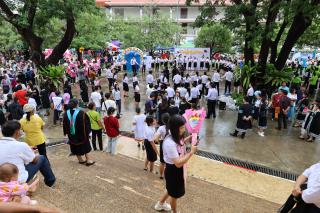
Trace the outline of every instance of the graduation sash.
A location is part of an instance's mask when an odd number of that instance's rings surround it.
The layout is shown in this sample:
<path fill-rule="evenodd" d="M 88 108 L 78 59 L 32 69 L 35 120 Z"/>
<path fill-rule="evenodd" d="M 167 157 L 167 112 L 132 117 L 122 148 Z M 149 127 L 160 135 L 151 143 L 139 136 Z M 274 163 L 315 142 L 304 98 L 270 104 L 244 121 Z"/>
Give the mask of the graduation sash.
<path fill-rule="evenodd" d="M 79 109 L 75 109 L 73 114 L 71 117 L 71 110 L 68 110 L 67 113 L 68 118 L 70 122 L 70 133 L 71 135 L 75 135 L 75 126 L 76 118 L 78 114 L 80 111 Z"/>

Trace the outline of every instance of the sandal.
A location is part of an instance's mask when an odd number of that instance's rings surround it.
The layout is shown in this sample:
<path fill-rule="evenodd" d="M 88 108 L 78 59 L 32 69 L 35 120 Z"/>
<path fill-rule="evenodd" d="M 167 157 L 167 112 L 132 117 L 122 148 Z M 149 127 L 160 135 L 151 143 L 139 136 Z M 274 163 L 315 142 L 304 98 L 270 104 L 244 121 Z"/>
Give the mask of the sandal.
<path fill-rule="evenodd" d="M 93 162 L 88 162 L 87 161 L 86 166 L 90 166 L 95 164 L 95 161 L 91 161 Z"/>
<path fill-rule="evenodd" d="M 80 161 L 77 163 L 82 164 L 86 164 L 88 162 L 86 161 Z"/>

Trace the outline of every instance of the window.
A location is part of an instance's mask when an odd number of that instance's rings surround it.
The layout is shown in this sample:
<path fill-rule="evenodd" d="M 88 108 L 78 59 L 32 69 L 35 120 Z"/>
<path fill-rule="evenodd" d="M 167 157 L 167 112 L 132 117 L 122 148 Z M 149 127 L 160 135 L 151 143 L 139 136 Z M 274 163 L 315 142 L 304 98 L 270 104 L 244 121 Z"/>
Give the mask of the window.
<path fill-rule="evenodd" d="M 116 15 L 117 16 L 124 17 L 124 8 L 113 8 L 115 16 Z"/>
<path fill-rule="evenodd" d="M 183 19 L 187 19 L 188 17 L 188 8 L 181 8 L 180 11 L 180 18 Z"/>

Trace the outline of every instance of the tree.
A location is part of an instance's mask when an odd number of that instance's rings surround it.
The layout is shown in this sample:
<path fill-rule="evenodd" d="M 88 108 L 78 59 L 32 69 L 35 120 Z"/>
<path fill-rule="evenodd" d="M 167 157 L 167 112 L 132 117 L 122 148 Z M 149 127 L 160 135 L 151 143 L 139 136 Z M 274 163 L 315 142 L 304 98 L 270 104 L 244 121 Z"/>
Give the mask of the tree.
<path fill-rule="evenodd" d="M 144 15 L 141 19 L 131 20 L 133 19 L 125 20 L 120 17 L 109 17 L 107 25 L 107 29 L 108 34 L 107 36 L 109 40 L 120 40 L 123 44 L 123 48 L 134 46 L 146 50 L 151 50 L 158 46 L 167 47 L 173 46 L 175 44 L 176 40 L 180 38 L 181 26 L 168 17 L 157 14 L 153 15 Z"/>
<path fill-rule="evenodd" d="M 220 24 L 213 24 L 211 25 L 204 25 L 201 29 L 195 41 L 195 45 L 198 47 L 210 47 L 211 51 L 228 53 L 230 51 L 232 44 L 233 40 L 232 38 L 232 34 L 230 30 L 224 26 Z"/>
<path fill-rule="evenodd" d="M 230 5 L 227 6 L 225 17 L 225 22 L 229 27 L 235 33 L 244 29 L 244 54 L 246 64 L 255 65 L 253 58 L 255 44 L 259 43 L 259 58 L 256 77 L 258 78 L 257 84 L 263 85 L 264 83 L 263 79 L 266 74 L 267 63 L 271 63 L 279 72 L 283 69 L 290 53 L 292 48 L 294 47 L 302 36 L 311 25 L 314 20 L 319 16 L 320 8 L 320 0 L 288 0 L 284 1 L 276 0 L 265 1 L 261 0 L 232 0 Z M 217 3 L 222 5 L 226 1 L 220 1 L 208 0 L 204 7 L 215 7 Z M 279 53 L 277 47 L 281 47 Z M 269 53 L 271 53 L 269 61 L 268 62 Z M 202 17 L 205 22 L 206 18 Z M 280 46 L 281 40 L 283 42 Z M 189 0 L 191 3 L 193 0 Z"/>
<path fill-rule="evenodd" d="M 21 49 L 24 45 L 22 41 L 20 36 L 16 33 L 11 25 L 4 21 L 0 21 L 0 50 L 2 50 L 6 51 L 12 49 Z"/>
<path fill-rule="evenodd" d="M 45 66 L 49 64 L 57 64 L 59 60 L 63 57 L 63 53 L 68 49 L 76 33 L 76 21 L 78 18 L 80 13 L 86 11 L 96 11 L 95 2 L 90 0 L 40 0 L 0 0 L 0 16 L 14 27 L 22 38 L 30 48 L 31 54 L 31 60 L 38 66 Z M 45 60 L 42 51 L 42 46 L 44 42 L 44 36 L 36 32 L 40 32 L 42 27 L 46 25 L 51 18 L 55 18 L 66 21 L 61 38 L 55 46 L 51 55 Z"/>

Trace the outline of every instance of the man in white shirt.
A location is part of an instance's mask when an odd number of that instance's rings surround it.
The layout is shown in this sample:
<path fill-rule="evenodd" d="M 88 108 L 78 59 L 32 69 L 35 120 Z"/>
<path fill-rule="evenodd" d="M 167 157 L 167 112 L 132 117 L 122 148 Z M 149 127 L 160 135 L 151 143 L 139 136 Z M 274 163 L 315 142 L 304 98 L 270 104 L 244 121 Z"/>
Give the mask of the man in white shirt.
<path fill-rule="evenodd" d="M 201 77 L 202 86 L 204 94 L 207 94 L 206 84 L 207 84 L 209 77 L 208 77 L 206 72 L 204 72 L 204 73 Z"/>
<path fill-rule="evenodd" d="M 139 65 L 138 62 L 137 62 L 135 57 L 133 57 L 130 62 L 132 69 L 133 73 L 136 73 L 137 71 L 137 65 Z"/>
<path fill-rule="evenodd" d="M 155 89 L 153 87 L 153 83 L 152 83 L 148 85 L 147 86 L 146 94 L 147 98 L 150 98 L 151 93 L 155 91 Z"/>
<path fill-rule="evenodd" d="M 218 92 L 218 96 L 220 94 L 219 91 L 219 86 L 220 78 L 220 74 L 216 71 L 218 70 L 215 70 L 213 76 L 212 77 L 212 81 L 215 85 L 216 88 Z"/>
<path fill-rule="evenodd" d="M 169 100 L 173 98 L 175 94 L 175 92 L 173 88 L 169 85 L 166 90 L 166 91 L 168 95 L 167 96 Z"/>
<path fill-rule="evenodd" d="M 285 204 L 280 208 L 278 212 L 282 213 L 286 213 L 290 212 L 295 213 L 315 213 L 320 212 L 320 163 L 318 163 L 313 165 L 309 168 L 304 171 L 297 179 L 294 187 L 291 194 Z"/>
<path fill-rule="evenodd" d="M 175 75 L 174 75 L 173 79 L 174 85 L 174 89 L 176 92 L 176 90 L 180 84 L 182 79 L 181 75 L 178 73 Z"/>
<path fill-rule="evenodd" d="M 56 179 L 52 171 L 48 160 L 45 156 L 41 155 L 36 156 L 31 148 L 27 144 L 22 142 L 18 142 L 17 139 L 21 137 L 21 124 L 17 121 L 7 121 L 2 127 L 2 134 L 3 136 L 0 140 L 0 165 L 5 163 L 9 163 L 13 164 L 17 166 L 19 170 L 18 181 L 22 183 L 29 182 L 35 175 L 39 170 L 44 177 L 44 181 L 46 185 L 50 187 L 54 185 Z"/>
<path fill-rule="evenodd" d="M 228 70 L 223 77 L 226 79 L 225 86 L 225 94 L 230 94 L 231 92 L 231 83 L 233 79 L 233 74 L 230 70 L 229 68 Z"/>
<path fill-rule="evenodd" d="M 205 97 L 207 99 L 207 103 L 208 113 L 206 117 L 206 119 L 210 119 L 212 114 L 213 118 L 216 118 L 216 109 L 215 111 L 216 105 L 216 101 L 218 98 L 218 93 L 214 83 L 210 83 L 208 93 Z"/>
<path fill-rule="evenodd" d="M 108 80 L 109 84 L 109 89 L 111 92 L 111 89 L 113 85 L 113 74 L 111 69 L 109 67 L 106 72 L 106 76 Z"/>
<path fill-rule="evenodd" d="M 99 86 L 95 86 L 94 88 L 94 92 L 92 92 L 90 98 L 93 103 L 94 103 L 96 107 L 96 111 L 100 113 L 101 111 L 101 102 L 102 98 L 100 93 L 99 90 Z"/>
<path fill-rule="evenodd" d="M 146 83 L 148 84 L 152 84 L 154 82 L 154 78 L 152 74 L 152 71 L 149 71 L 149 73 L 146 77 Z"/>
<path fill-rule="evenodd" d="M 56 125 L 57 120 L 61 119 L 60 118 L 60 115 L 63 109 L 63 99 L 60 95 L 60 92 L 58 91 L 55 92 L 56 96 L 54 97 L 52 97 L 52 103 L 54 111 L 53 120 L 54 125 Z"/>
<path fill-rule="evenodd" d="M 102 111 L 104 116 L 108 115 L 107 114 L 107 111 L 109 107 L 114 107 L 112 108 L 117 109 L 116 103 L 115 101 L 110 99 L 111 96 L 110 93 L 106 93 L 105 96 L 106 100 L 102 103 L 102 109 L 101 109 Z M 114 115 L 115 115 L 118 113 L 115 111 Z"/>

